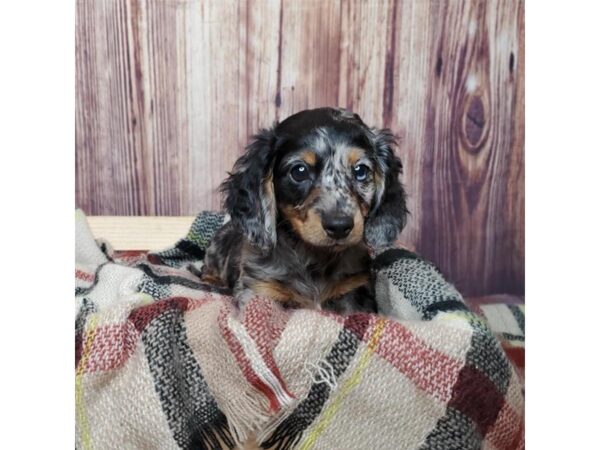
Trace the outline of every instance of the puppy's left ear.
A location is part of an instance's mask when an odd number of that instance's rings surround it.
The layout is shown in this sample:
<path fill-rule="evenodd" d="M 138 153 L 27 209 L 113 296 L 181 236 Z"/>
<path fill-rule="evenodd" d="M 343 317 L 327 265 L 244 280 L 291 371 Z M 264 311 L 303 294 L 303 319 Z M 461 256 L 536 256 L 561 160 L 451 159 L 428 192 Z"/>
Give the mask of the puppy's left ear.
<path fill-rule="evenodd" d="M 371 129 L 371 139 L 376 151 L 377 164 L 376 175 L 377 190 L 375 203 L 365 223 L 365 239 L 367 244 L 375 248 L 388 246 L 394 243 L 398 235 L 405 226 L 408 212 L 406 205 L 406 193 L 398 178 L 402 171 L 402 166 L 400 160 L 394 153 L 396 142 L 392 133 L 388 130 Z"/>

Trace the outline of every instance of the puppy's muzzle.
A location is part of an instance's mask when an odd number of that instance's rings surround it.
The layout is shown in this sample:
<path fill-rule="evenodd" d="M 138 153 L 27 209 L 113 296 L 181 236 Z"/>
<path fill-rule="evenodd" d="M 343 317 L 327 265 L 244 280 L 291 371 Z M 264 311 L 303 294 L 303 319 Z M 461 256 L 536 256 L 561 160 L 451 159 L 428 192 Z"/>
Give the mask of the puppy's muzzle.
<path fill-rule="evenodd" d="M 354 220 L 352 216 L 342 215 L 323 215 L 321 219 L 322 224 L 323 228 L 328 236 L 333 239 L 342 239 L 348 236 L 352 230 L 354 226 Z"/>

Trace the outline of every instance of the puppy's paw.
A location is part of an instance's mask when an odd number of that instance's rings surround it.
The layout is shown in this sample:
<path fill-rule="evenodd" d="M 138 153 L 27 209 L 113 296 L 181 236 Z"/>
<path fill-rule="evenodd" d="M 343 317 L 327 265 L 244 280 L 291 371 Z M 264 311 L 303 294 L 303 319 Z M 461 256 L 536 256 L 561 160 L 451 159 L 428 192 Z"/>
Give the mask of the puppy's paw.
<path fill-rule="evenodd" d="M 215 271 L 210 269 L 207 265 L 204 265 L 201 270 L 200 274 L 200 278 L 202 282 L 213 285 L 221 287 L 225 287 L 226 285 L 221 278 Z"/>

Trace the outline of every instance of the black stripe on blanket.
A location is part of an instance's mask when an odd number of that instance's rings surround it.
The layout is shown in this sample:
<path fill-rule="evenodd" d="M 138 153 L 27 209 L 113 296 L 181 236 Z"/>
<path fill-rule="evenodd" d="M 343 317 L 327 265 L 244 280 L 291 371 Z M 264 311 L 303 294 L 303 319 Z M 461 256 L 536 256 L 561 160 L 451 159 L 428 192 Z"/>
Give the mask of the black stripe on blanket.
<path fill-rule="evenodd" d="M 372 261 L 371 268 L 374 271 L 379 271 L 389 267 L 396 262 L 400 260 L 413 260 L 418 261 L 430 267 L 439 274 L 442 274 L 438 267 L 431 262 L 423 259 L 417 254 L 406 249 L 400 248 L 391 248 L 377 255 Z"/>
<path fill-rule="evenodd" d="M 508 341 L 514 341 L 525 342 L 525 337 L 521 335 L 517 335 L 509 333 L 501 333 L 500 335 L 503 340 Z"/>
<path fill-rule="evenodd" d="M 152 252 L 148 254 L 149 260 L 153 263 L 157 262 L 172 267 L 181 267 L 191 263 L 196 263 L 204 258 L 205 251 L 209 244 L 211 239 L 217 231 L 223 224 L 225 216 L 221 213 L 217 213 L 210 211 L 203 211 L 196 216 L 186 237 L 177 242 L 175 246 L 169 249 L 158 252 Z"/>
<path fill-rule="evenodd" d="M 228 428 L 226 417 L 219 409 L 205 381 L 200 368 L 187 341 L 182 311 L 178 308 L 167 308 L 156 317 L 144 328 L 141 335 L 150 370 L 154 380 L 154 385 L 175 440 L 181 449 L 222 450 L 221 442 L 228 448 L 234 448 L 234 443 Z"/>
<path fill-rule="evenodd" d="M 94 274 L 94 278 L 92 282 L 89 286 L 85 287 L 77 287 L 75 290 L 75 296 L 79 296 L 86 295 L 91 292 L 98 283 L 99 277 L 101 271 L 108 263 L 109 262 L 105 262 L 97 266 L 97 267 Z"/>
<path fill-rule="evenodd" d="M 428 435 L 425 443 L 418 450 L 477 450 L 481 449 L 482 435 L 478 432 L 476 424 L 470 418 L 453 408 L 449 407 L 444 415 L 437 423 L 433 431 Z"/>
<path fill-rule="evenodd" d="M 77 368 L 82 355 L 83 347 L 83 335 L 86 323 L 89 315 L 97 311 L 97 307 L 91 300 L 87 298 L 83 298 L 79 311 L 76 316 L 75 325 L 75 367 Z"/>
<path fill-rule="evenodd" d="M 423 312 L 423 316 L 425 320 L 430 320 L 434 317 L 440 312 L 459 311 L 469 311 L 468 307 L 461 300 L 457 300 L 453 298 L 449 298 L 451 299 L 440 300 L 425 307 Z"/>
<path fill-rule="evenodd" d="M 165 275 L 159 275 L 153 272 L 150 266 L 146 264 L 140 264 L 135 267 L 141 268 L 140 269 L 157 284 L 169 286 L 178 285 L 197 290 L 216 293 L 224 295 L 231 295 L 231 290 L 229 289 L 206 283 L 200 282 L 196 282 L 185 277 Z"/>
<path fill-rule="evenodd" d="M 506 393 L 510 379 L 511 373 L 511 369 L 501 345 L 485 322 L 480 319 L 473 312 L 466 313 L 473 328 L 470 348 L 466 356 L 466 360 L 467 364 L 477 368 L 481 372 L 493 383 L 498 391 L 503 395 Z"/>
<path fill-rule="evenodd" d="M 201 260 L 205 257 L 205 250 L 200 247 L 194 243 L 185 239 L 178 242 L 175 247 L 180 250 L 191 256 L 196 259 Z"/>
<path fill-rule="evenodd" d="M 470 347 L 466 356 L 466 362 L 461 370 L 453 387 L 452 397 L 449 403 L 445 416 L 439 419 L 436 425 L 427 437 L 426 444 L 419 450 L 436 449 L 457 449 L 480 449 L 482 440 L 495 422 L 504 402 L 511 375 L 510 367 L 498 342 L 484 322 L 479 319 L 472 313 L 465 313 L 473 329 Z"/>
<path fill-rule="evenodd" d="M 421 260 L 421 258 L 416 254 L 405 249 L 397 248 L 393 248 L 382 252 L 373 259 L 371 266 L 372 270 L 378 271 L 382 269 L 390 266 L 397 261 L 401 259 L 412 259 Z"/>
<path fill-rule="evenodd" d="M 379 303 L 384 306 L 383 311 L 391 306 L 384 303 L 395 297 L 388 291 L 392 288 L 399 290 L 399 295 L 407 301 L 420 314 L 423 320 L 432 320 L 439 312 L 460 311 L 468 311 L 460 294 L 455 287 L 448 283 L 436 267 L 428 262 L 421 259 L 412 253 L 401 249 L 391 249 L 379 255 L 375 261 L 375 273 L 377 290 L 383 290 L 379 294 Z"/>
<path fill-rule="evenodd" d="M 523 334 L 525 334 L 525 318 L 524 314 L 520 308 L 516 305 L 507 305 L 507 306 L 515 318 Z"/>
<path fill-rule="evenodd" d="M 199 246 L 193 242 L 185 239 L 183 239 L 177 242 L 173 248 L 163 252 L 157 253 L 148 253 L 148 260 L 153 264 L 166 265 L 172 267 L 178 267 L 185 266 L 186 264 L 204 260 L 205 249 Z"/>
<path fill-rule="evenodd" d="M 268 448 L 274 450 L 288 450 L 293 448 L 301 439 L 304 432 L 320 414 L 330 394 L 330 387 L 326 382 L 313 383 L 307 396 L 286 419 L 282 422 L 268 439 L 261 444 L 262 448 Z M 347 317 L 344 323 L 344 327 L 341 331 L 336 342 L 324 360 L 333 367 L 333 375 L 336 380 L 343 374 L 356 354 L 359 346 L 369 326 L 370 317 L 365 314 L 354 314 Z"/>

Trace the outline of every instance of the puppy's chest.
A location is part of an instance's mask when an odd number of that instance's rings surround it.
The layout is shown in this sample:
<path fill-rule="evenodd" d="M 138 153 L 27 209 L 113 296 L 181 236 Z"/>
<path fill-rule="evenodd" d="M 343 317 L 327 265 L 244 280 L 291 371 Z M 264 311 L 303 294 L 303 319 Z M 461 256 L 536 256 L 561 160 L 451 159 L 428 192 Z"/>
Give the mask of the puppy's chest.
<path fill-rule="evenodd" d="M 341 263 L 337 266 L 325 268 L 325 270 L 317 264 L 309 265 L 306 270 L 303 284 L 308 287 L 307 293 L 310 293 L 322 303 L 330 299 L 340 297 L 355 289 L 366 282 L 367 268 L 359 264 L 350 265 Z"/>
<path fill-rule="evenodd" d="M 341 254 L 329 261 L 322 261 L 302 255 L 294 255 L 285 259 L 276 258 L 262 267 L 260 276 L 250 281 L 251 289 L 258 293 L 283 301 L 310 307 L 343 297 L 361 287 L 369 284 L 369 267 L 367 253 L 350 252 L 346 254 Z"/>

